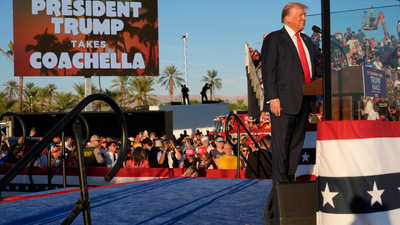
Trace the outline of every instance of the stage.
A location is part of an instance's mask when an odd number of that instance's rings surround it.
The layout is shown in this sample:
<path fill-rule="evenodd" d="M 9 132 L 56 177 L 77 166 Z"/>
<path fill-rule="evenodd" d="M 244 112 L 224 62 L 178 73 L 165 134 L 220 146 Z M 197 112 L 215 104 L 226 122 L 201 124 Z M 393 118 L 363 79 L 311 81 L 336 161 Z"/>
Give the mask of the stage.
<path fill-rule="evenodd" d="M 268 196 L 272 186 L 272 180 L 228 179 L 206 178 L 169 178 L 162 179 L 104 186 L 89 189 L 89 193 L 92 224 L 263 224 L 263 216 Z M 18 196 L 14 198 L 6 198 L 0 202 L 0 224 L 60 224 L 73 208 L 80 195 L 79 188 L 68 188 L 48 191 L 37 194 Z M 83 224 L 82 212 L 75 220 L 73 224 Z"/>

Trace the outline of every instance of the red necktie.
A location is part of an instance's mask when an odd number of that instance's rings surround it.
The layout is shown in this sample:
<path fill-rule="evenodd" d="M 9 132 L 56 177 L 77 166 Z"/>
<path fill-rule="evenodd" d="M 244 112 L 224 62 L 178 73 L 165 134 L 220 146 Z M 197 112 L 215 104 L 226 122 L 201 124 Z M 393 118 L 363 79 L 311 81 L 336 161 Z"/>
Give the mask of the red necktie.
<path fill-rule="evenodd" d="M 310 73 L 308 64 L 304 49 L 302 43 L 301 39 L 300 38 L 298 33 L 295 34 L 295 35 L 297 39 L 297 45 L 299 52 L 301 62 L 304 74 L 305 81 L 305 85 L 306 84 L 310 82 Z"/>

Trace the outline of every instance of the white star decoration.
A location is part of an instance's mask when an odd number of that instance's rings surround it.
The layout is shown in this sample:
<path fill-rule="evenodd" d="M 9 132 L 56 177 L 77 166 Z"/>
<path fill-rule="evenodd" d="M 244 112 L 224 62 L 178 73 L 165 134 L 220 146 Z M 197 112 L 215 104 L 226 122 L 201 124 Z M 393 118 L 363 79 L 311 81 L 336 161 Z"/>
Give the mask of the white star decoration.
<path fill-rule="evenodd" d="M 371 206 L 376 202 L 377 202 L 382 205 L 383 205 L 382 202 L 381 197 L 382 193 L 383 195 L 384 189 L 380 190 L 378 190 L 377 186 L 375 181 L 374 180 L 373 190 L 371 191 L 367 191 L 372 197 L 371 202 Z"/>
<path fill-rule="evenodd" d="M 300 155 L 303 157 L 303 161 L 301 162 L 303 162 L 307 161 L 308 163 L 308 159 L 310 155 L 307 155 L 306 150 L 304 154 L 305 155 Z"/>
<path fill-rule="evenodd" d="M 45 190 L 48 190 L 48 186 L 45 186 Z"/>
<path fill-rule="evenodd" d="M 333 198 L 340 192 L 330 192 L 329 187 L 327 182 L 326 185 L 326 186 L 324 191 L 321 191 L 321 192 L 323 196 L 323 208 L 327 202 L 328 203 L 334 208 L 335 208 L 333 201 Z"/>
<path fill-rule="evenodd" d="M 19 190 L 19 186 L 17 184 L 15 188 L 17 190 Z"/>
<path fill-rule="evenodd" d="M 29 190 L 29 186 L 27 186 L 29 185 L 25 186 L 25 191 L 28 191 Z"/>

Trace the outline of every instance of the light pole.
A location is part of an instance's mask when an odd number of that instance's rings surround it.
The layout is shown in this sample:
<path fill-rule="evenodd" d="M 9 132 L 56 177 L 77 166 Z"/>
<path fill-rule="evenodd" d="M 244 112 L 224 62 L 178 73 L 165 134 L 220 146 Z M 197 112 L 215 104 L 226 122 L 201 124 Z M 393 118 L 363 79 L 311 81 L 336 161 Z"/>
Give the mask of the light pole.
<path fill-rule="evenodd" d="M 33 93 L 31 91 L 30 94 L 30 104 L 31 102 L 30 112 L 32 113 L 33 110 L 32 109 L 33 105 L 32 100 L 33 95 L 32 97 Z"/>
<path fill-rule="evenodd" d="M 187 65 L 186 50 L 186 40 L 188 37 L 188 33 L 185 34 L 187 35 L 182 35 L 181 37 L 184 41 L 184 53 L 185 69 L 185 83 L 186 87 L 188 87 L 187 80 Z"/>

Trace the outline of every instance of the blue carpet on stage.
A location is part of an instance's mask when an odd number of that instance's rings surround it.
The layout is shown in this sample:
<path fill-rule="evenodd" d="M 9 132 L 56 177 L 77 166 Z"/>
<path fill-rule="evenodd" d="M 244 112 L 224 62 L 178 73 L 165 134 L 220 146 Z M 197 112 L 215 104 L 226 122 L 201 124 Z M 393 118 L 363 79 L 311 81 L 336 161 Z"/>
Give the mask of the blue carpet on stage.
<path fill-rule="evenodd" d="M 92 224 L 204 224 L 263 224 L 263 216 L 268 196 L 272 186 L 272 180 L 221 179 L 207 178 L 173 178 L 93 189 L 89 193 Z M 0 224 L 60 224 L 73 208 L 76 202 L 80 197 L 80 192 L 75 192 L 0 204 Z M 81 212 L 72 224 L 83 224 L 83 217 Z M 43 194 L 48 192 L 39 192 Z M 66 189 L 58 189 L 62 191 Z"/>

